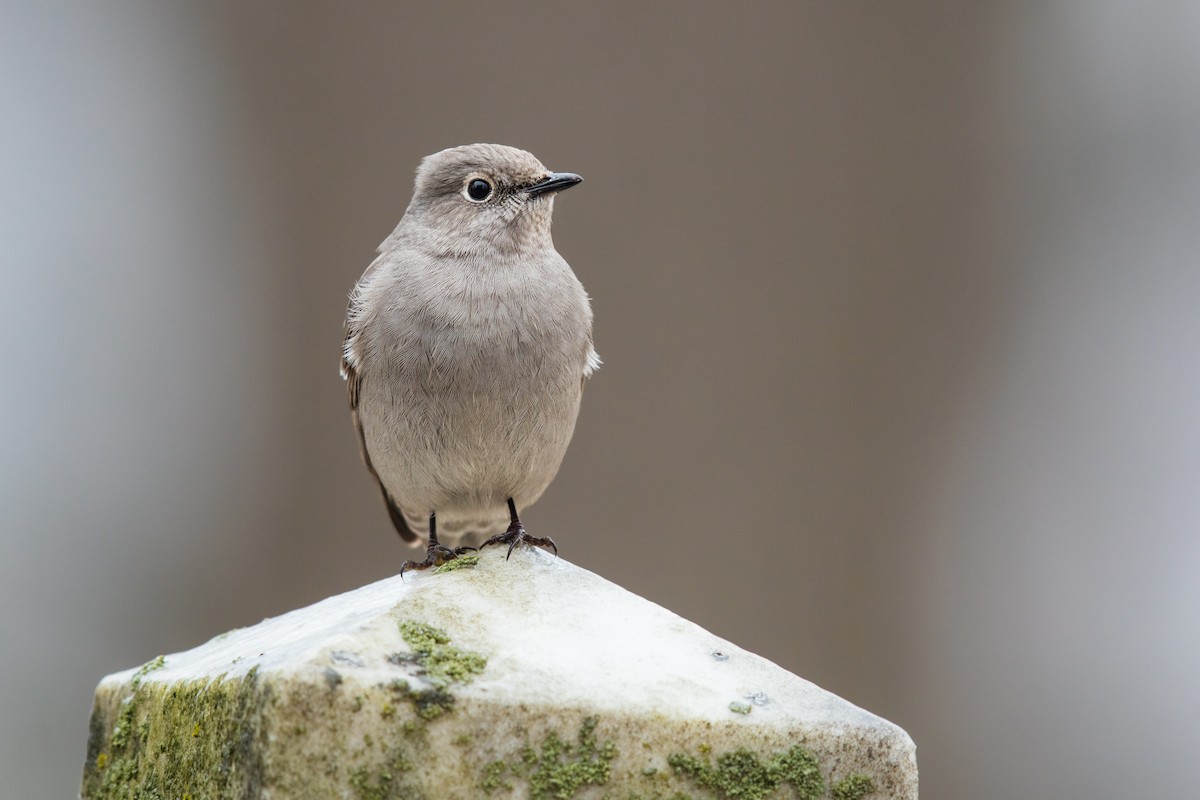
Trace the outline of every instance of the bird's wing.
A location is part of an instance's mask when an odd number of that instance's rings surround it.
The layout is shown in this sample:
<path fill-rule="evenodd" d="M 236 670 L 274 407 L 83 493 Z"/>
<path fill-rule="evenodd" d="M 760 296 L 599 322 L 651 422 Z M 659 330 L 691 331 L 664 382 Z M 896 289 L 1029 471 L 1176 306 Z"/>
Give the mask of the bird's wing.
<path fill-rule="evenodd" d="M 581 393 L 585 383 L 599 368 L 602 364 L 600 357 L 594 348 L 589 335 L 587 343 L 587 349 L 584 366 L 581 377 Z"/>
<path fill-rule="evenodd" d="M 384 499 L 392 523 L 404 541 L 414 545 L 419 543 L 420 538 L 409 526 L 399 506 L 383 484 L 371 460 L 358 407 L 362 378 L 357 369 L 356 337 L 357 331 L 353 326 L 355 302 L 357 291 L 356 287 L 347 316 L 340 371 L 342 376 L 347 382 L 347 395 L 353 422 L 358 437 L 361 456 L 370 474 L 375 481 Z"/>
<path fill-rule="evenodd" d="M 583 378 L 588 378 L 597 371 L 602 364 L 602 361 L 589 339 L 588 346 L 588 351 L 586 357 L 583 373 Z"/>

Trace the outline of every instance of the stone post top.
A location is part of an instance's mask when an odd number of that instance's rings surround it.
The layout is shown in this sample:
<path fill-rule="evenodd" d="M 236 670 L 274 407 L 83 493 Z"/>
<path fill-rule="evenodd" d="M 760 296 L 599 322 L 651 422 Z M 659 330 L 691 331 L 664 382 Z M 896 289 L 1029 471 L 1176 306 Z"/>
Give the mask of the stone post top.
<path fill-rule="evenodd" d="M 578 566 L 537 549 L 518 549 L 508 561 L 497 547 L 432 570 L 383 580 L 254 625 L 219 635 L 201 646 L 105 678 L 98 688 L 84 782 L 84 797 L 117 797 L 113 769 L 121 767 L 126 781 L 164 780 L 171 767 L 170 749 L 199 747 L 207 731 L 216 740 L 240 730 L 242 750 L 221 754 L 233 797 L 576 797 L 703 797 L 917 797 L 915 746 L 902 729 Z M 307 753 L 321 753 L 321 779 L 299 780 Z M 297 794 L 287 787 L 312 787 L 325 780 L 329 794 Z M 575 775 L 575 788 L 547 782 L 557 771 Z M 194 722 L 190 739 L 179 732 L 189 719 L 208 716 L 224 722 Z M 195 697 L 167 710 L 183 687 Z"/>

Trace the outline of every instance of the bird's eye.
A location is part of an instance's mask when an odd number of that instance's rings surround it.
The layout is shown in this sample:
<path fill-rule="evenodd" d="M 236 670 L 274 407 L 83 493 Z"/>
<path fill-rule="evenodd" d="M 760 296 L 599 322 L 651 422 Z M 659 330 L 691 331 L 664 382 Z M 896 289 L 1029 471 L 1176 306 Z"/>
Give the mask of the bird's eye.
<path fill-rule="evenodd" d="M 477 202 L 482 202 L 488 199 L 493 193 L 493 185 L 488 181 L 481 178 L 474 178 L 468 182 L 466 189 L 467 197 L 471 200 Z"/>

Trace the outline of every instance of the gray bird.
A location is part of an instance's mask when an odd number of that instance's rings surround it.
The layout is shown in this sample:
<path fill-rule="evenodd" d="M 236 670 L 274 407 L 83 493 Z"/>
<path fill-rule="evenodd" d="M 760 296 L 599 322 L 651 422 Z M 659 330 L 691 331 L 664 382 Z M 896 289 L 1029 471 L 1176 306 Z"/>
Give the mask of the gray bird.
<path fill-rule="evenodd" d="M 364 460 L 379 486 L 396 530 L 411 545 L 429 539 L 426 560 L 405 562 L 400 572 L 440 565 L 478 544 L 527 544 L 557 549 L 552 539 L 528 536 L 517 513 L 537 500 L 555 476 L 572 435 L 585 381 L 601 364 L 592 344 L 592 314 L 587 293 L 551 241 L 553 197 L 583 180 L 577 174 L 549 172 L 531 153 L 506 146 L 475 143 L 426 156 L 417 170 L 413 197 L 404 215 L 350 295 L 341 367 Z"/>

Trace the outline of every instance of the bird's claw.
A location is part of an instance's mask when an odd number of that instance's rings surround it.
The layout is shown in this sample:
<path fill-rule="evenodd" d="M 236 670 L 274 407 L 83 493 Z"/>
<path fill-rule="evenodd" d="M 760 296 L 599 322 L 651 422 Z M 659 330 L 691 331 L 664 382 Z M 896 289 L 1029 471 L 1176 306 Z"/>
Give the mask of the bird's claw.
<path fill-rule="evenodd" d="M 503 533 L 495 535 L 481 544 L 480 548 L 495 544 L 509 544 L 505 559 L 508 560 L 514 548 L 519 544 L 530 546 L 538 546 L 551 549 L 557 558 L 558 553 L 557 546 L 550 537 L 533 537 L 527 534 L 523 526 L 518 523 Z"/>

